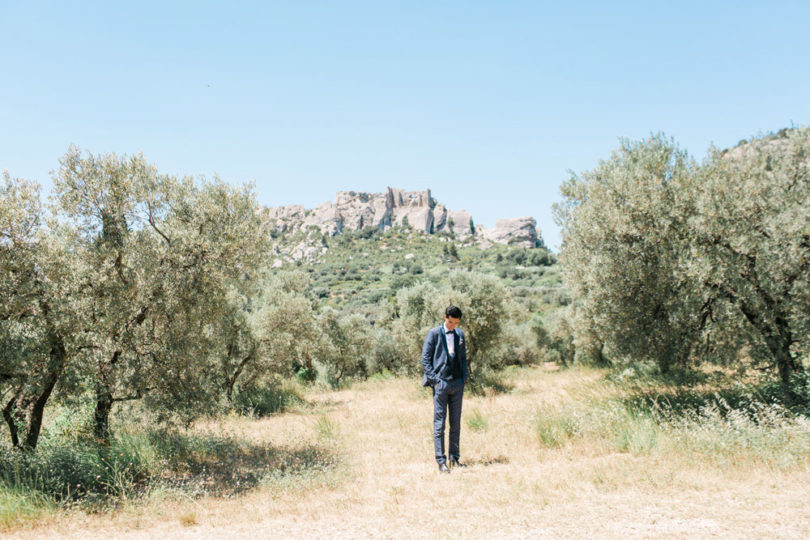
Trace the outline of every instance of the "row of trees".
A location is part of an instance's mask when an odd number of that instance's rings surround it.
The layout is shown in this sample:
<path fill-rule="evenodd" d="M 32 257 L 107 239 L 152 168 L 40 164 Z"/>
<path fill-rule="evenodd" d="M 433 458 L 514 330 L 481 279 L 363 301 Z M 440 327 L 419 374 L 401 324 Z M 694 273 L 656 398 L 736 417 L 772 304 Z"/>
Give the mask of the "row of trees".
<path fill-rule="evenodd" d="M 36 448 L 45 407 L 56 387 L 66 402 L 91 399 L 94 403 L 94 434 L 103 440 L 109 437 L 109 416 L 115 402 L 142 398 L 179 411 L 196 409 L 200 400 L 189 397 L 210 394 L 207 373 L 196 363 L 218 339 L 210 325 L 222 317 L 228 291 L 247 279 L 260 267 L 265 239 L 254 198 L 249 188 L 233 188 L 219 181 L 201 182 L 161 175 L 141 157 L 85 156 L 73 147 L 61 160 L 50 203 L 42 205 L 38 185 L 4 175 L 0 224 L 1 355 L 0 374 L 4 418 L 15 446 Z"/>
<path fill-rule="evenodd" d="M 398 291 L 395 299 L 381 301 L 373 313 L 349 313 L 318 304 L 324 300 L 307 292 L 311 280 L 306 272 L 284 272 L 267 268 L 271 240 L 250 187 L 161 174 L 141 156 L 91 155 L 72 147 L 60 161 L 51 198 L 43 204 L 37 184 L 4 174 L 0 190 L 0 404 L 13 446 L 34 450 L 39 440 L 45 408 L 55 401 L 73 408 L 93 404 L 92 433 L 102 443 L 111 437 L 110 418 L 116 403 L 138 399 L 159 418 L 188 420 L 232 406 L 249 391 L 272 386 L 278 376 L 311 378 L 318 372 L 335 385 L 350 377 L 386 370 L 416 372 L 423 337 L 451 301 L 462 307 L 474 369 L 538 360 L 546 336 L 529 313 L 522 313 L 496 278 L 467 271 L 450 272 L 441 283 L 420 282 Z"/>
<path fill-rule="evenodd" d="M 318 305 L 312 295 L 307 294 L 308 274 L 304 272 L 275 272 L 258 281 L 252 294 L 231 303 L 228 319 L 217 329 L 223 341 L 211 353 L 216 357 L 225 359 L 221 364 L 225 374 L 227 399 L 231 400 L 234 388 L 270 384 L 268 378 L 279 374 L 313 376 L 320 371 L 331 384 L 337 385 L 347 378 L 367 376 L 385 371 L 415 374 L 422 368 L 419 361 L 424 338 L 428 330 L 441 322 L 444 309 L 451 303 L 461 306 L 473 369 L 477 374 L 509 364 L 522 364 L 538 361 L 546 350 L 547 340 L 540 321 L 521 309 L 498 279 L 493 276 L 461 270 L 449 272 L 444 281 L 436 282 L 426 279 L 398 291 L 392 302 L 381 302 L 372 312 L 356 313 Z"/>
<path fill-rule="evenodd" d="M 698 163 L 669 138 L 659 134 L 637 142 L 626 141 L 593 170 L 572 177 L 562 185 L 563 202 L 554 208 L 563 233 L 561 256 L 566 283 L 574 298 L 571 317 L 573 344 L 584 361 L 647 359 L 656 361 L 664 372 L 674 365 L 707 359 L 724 362 L 750 361 L 774 367 L 783 381 L 790 380 L 810 351 L 810 130 L 802 127 L 763 137 L 729 151 L 711 150 L 704 160 Z"/>

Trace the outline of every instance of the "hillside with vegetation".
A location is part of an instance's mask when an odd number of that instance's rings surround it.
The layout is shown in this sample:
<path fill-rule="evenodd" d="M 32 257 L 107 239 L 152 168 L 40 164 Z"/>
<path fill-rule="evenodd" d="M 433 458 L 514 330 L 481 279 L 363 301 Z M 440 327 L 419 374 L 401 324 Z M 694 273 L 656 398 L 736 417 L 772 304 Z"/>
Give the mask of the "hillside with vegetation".
<path fill-rule="evenodd" d="M 457 270 L 494 275 L 514 296 L 527 299 L 527 306 L 531 312 L 541 311 L 564 303 L 564 293 L 560 288 L 561 280 L 554 255 L 546 249 L 534 249 L 495 245 L 484 249 L 468 241 L 460 241 L 451 235 L 428 236 L 403 227 L 382 232 L 377 229 L 368 229 L 322 240 L 330 249 L 319 260 L 288 266 L 307 272 L 312 280 L 307 290 L 327 305 L 352 309 L 395 301 L 396 293 L 421 281 L 442 282 L 449 273 Z"/>

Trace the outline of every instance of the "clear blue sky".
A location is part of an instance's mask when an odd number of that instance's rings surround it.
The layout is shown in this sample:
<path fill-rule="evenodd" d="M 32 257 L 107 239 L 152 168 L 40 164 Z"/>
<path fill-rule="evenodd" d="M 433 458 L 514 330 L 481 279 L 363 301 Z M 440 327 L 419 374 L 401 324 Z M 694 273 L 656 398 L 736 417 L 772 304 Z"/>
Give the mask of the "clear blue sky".
<path fill-rule="evenodd" d="M 727 146 L 761 132 L 810 123 L 810 2 L 668 2 L 414 1 L 156 2 L 0 2 L 0 169 L 49 185 L 49 174 L 71 142 L 90 152 L 142 153 L 164 173 L 220 176 L 233 184 L 255 179 L 259 201 L 264 205 L 302 204 L 309 208 L 331 199 L 340 188 L 378 192 L 390 186 L 414 190 L 431 187 L 434 197 L 454 210 L 468 209 L 477 223 L 490 227 L 501 217 L 534 215 L 548 244 L 557 247 L 560 239 L 549 210 L 568 171 L 591 169 L 615 147 L 619 137 L 639 138 L 662 130 L 699 158 L 711 144 Z"/>

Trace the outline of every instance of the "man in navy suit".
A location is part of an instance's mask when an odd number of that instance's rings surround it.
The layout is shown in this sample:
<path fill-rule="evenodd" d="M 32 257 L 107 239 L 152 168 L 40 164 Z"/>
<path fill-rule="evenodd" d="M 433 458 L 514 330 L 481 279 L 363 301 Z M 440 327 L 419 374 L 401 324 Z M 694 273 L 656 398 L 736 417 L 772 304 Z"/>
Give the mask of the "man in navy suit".
<path fill-rule="evenodd" d="M 451 305 L 445 309 L 444 324 L 430 330 L 427 334 L 423 347 L 421 361 L 424 373 L 422 385 L 433 387 L 434 420 L 433 427 L 435 456 L 440 472 L 450 473 L 444 442 L 445 422 L 449 412 L 449 466 L 460 466 L 459 457 L 460 426 L 464 385 L 467 374 L 467 360 L 464 333 L 458 326 L 462 316 L 461 308 Z"/>

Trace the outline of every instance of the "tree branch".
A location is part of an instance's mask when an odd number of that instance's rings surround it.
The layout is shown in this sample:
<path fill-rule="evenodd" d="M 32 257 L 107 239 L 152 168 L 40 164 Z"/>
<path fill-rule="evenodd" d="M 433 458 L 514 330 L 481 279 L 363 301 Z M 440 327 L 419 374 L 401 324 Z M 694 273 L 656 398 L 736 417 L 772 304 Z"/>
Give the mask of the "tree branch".
<path fill-rule="evenodd" d="M 114 265 L 116 269 L 118 275 L 123 284 L 127 286 L 131 286 L 129 282 L 126 278 L 123 273 L 122 254 L 120 251 L 117 254 Z"/>
<path fill-rule="evenodd" d="M 168 246 L 171 246 L 171 241 L 158 227 L 154 219 L 151 202 L 147 203 L 149 219 L 147 220 L 152 227 L 165 241 Z"/>

